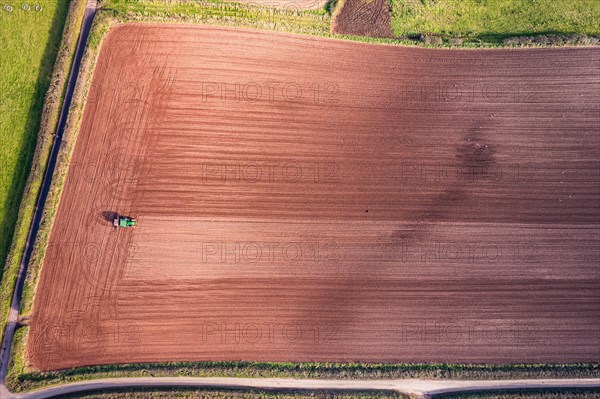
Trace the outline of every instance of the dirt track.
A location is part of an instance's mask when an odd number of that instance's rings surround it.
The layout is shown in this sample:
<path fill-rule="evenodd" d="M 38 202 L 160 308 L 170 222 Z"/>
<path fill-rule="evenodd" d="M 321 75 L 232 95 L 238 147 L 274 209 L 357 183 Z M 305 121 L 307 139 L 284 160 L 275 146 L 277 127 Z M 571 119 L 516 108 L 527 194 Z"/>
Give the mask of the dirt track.
<path fill-rule="evenodd" d="M 104 43 L 38 289 L 28 347 L 31 363 L 42 370 L 93 364 L 178 360 L 219 360 L 429 362 L 560 362 L 599 361 L 600 283 L 599 269 L 600 171 L 599 49 L 542 49 L 518 51 L 442 51 L 381 46 L 225 28 L 131 25 L 113 30 Z M 139 229 L 115 231 L 108 220 L 115 211 L 140 217 Z"/>
<path fill-rule="evenodd" d="M 255 388 L 272 391 L 311 390 L 344 392 L 360 390 L 364 391 L 373 390 L 404 393 L 413 398 L 429 398 L 432 393 L 436 394 L 461 392 L 474 390 L 485 391 L 504 389 L 568 388 L 593 388 L 598 386 L 599 379 L 543 379 L 486 381 L 452 380 L 420 380 L 416 379 L 394 380 L 317 380 L 301 379 L 267 378 L 171 377 L 142 377 L 140 378 L 120 378 L 98 379 L 61 385 L 22 394 L 17 394 L 10 397 L 16 399 L 43 399 L 57 397 L 71 393 L 119 387 L 177 387 L 216 388 L 229 390 Z"/>

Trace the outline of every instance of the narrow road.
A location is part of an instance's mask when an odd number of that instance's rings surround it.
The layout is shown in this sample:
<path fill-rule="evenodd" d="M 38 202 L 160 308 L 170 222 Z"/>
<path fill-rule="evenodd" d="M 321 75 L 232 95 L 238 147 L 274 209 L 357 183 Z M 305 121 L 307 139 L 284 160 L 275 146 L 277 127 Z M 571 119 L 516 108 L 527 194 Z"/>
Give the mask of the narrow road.
<path fill-rule="evenodd" d="M 22 293 L 29 263 L 34 246 L 35 239 L 38 233 L 43 214 L 45 204 L 50 188 L 68 116 L 68 111 L 70 107 L 85 47 L 97 8 L 97 0 L 87 0 L 74 57 L 68 80 L 64 98 L 50 154 L 37 200 L 33 218 L 29 231 L 12 298 L 9 315 L 3 336 L 2 346 L 0 354 L 0 398 L 3 398 L 7 391 L 4 384 L 8 369 L 10 350 L 17 324 Z"/>
<path fill-rule="evenodd" d="M 526 380 L 474 381 L 448 380 L 424 380 L 416 379 L 394 380 L 320 380 L 268 378 L 200 378 L 186 377 L 150 378 L 125 378 L 103 379 L 67 384 L 11 396 L 12 399 L 38 399 L 51 398 L 71 393 L 100 389 L 134 387 L 184 387 L 229 389 L 252 388 L 266 390 L 320 390 L 343 391 L 361 391 L 378 390 L 399 392 L 419 398 L 428 398 L 435 394 L 480 390 L 514 389 L 533 388 L 586 388 L 600 387 L 600 379 L 560 379 Z"/>

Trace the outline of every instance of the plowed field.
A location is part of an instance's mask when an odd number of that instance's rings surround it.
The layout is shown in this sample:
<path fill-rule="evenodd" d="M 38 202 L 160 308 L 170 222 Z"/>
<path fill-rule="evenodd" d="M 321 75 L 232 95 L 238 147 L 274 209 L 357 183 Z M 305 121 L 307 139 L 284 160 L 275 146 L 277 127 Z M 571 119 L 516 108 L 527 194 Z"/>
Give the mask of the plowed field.
<path fill-rule="evenodd" d="M 112 29 L 103 45 L 39 283 L 27 347 L 31 364 L 43 370 L 107 363 L 209 360 L 411 362 L 599 362 L 600 306 L 600 204 L 600 87 L 599 48 L 462 51 L 407 48 L 226 28 L 132 24 Z M 115 212 L 139 218 L 138 228 L 116 230 L 111 223 Z"/>

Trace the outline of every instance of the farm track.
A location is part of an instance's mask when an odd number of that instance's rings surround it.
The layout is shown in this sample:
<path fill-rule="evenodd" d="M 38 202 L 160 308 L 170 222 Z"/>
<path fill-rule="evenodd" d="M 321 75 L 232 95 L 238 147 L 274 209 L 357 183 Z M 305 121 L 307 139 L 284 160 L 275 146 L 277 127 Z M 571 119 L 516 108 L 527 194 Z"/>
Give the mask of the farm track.
<path fill-rule="evenodd" d="M 467 51 L 441 51 L 365 44 L 229 28 L 132 24 L 111 30 L 102 48 L 38 288 L 27 349 L 31 364 L 42 370 L 111 363 L 207 360 L 497 363 L 598 362 L 599 306 L 600 171 L 598 48 Z M 139 229 L 115 231 L 109 221 L 116 212 L 140 217 Z"/>
<path fill-rule="evenodd" d="M 443 381 L 410 379 L 402 380 L 323 380 L 260 378 L 207 378 L 177 377 L 175 378 L 123 378 L 103 379 L 62 385 L 12 396 L 13 399 L 43 399 L 62 396 L 70 393 L 113 388 L 142 387 L 182 387 L 230 389 L 261 389 L 272 391 L 304 390 L 313 391 L 323 390 L 342 391 L 378 391 L 401 392 L 415 398 L 427 398 L 444 393 L 506 389 L 572 388 L 597 388 L 600 380 L 596 379 L 578 379 L 511 380 L 501 381 L 467 381 L 447 380 Z"/>

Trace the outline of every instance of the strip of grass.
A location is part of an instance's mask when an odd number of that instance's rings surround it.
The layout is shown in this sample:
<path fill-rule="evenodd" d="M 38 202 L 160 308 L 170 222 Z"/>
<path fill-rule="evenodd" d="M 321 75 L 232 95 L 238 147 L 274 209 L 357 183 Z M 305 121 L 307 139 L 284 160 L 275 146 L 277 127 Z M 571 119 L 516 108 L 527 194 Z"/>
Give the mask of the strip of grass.
<path fill-rule="evenodd" d="M 392 28 L 395 35 L 402 36 L 415 36 L 421 34 L 435 34 L 459 37 L 473 38 L 493 43 L 500 43 L 503 38 L 515 36 L 527 36 L 553 33 L 560 34 L 582 34 L 594 36 L 600 35 L 600 7 L 597 0 L 434 0 L 390 0 L 392 5 Z"/>
<path fill-rule="evenodd" d="M 594 388 L 590 389 L 584 388 L 582 389 L 548 389 L 524 390 L 508 392 L 509 391 L 496 391 L 450 394 L 438 395 L 434 397 L 437 399 L 522 399 L 600 399 L 600 388 Z"/>
<path fill-rule="evenodd" d="M 342 392 L 320 391 L 310 393 L 294 392 L 277 393 L 254 390 L 225 390 L 180 388 L 162 389 L 137 389 L 133 388 L 107 391 L 94 391 L 78 394 L 73 394 L 64 396 L 65 399 L 153 399 L 389 399 L 408 398 L 408 396 L 399 393 L 387 392 L 358 392 L 346 393 Z"/>
<path fill-rule="evenodd" d="M 55 126 L 57 122 L 66 81 L 73 54 L 77 31 L 70 25 L 84 14 L 75 11 L 82 1 L 56 0 L 37 2 L 38 8 L 31 4 L 29 10 L 23 9 L 23 2 L 8 2 L 9 7 L 0 8 L 0 42 L 2 46 L 2 55 L 0 59 L 0 176 L 0 265 L 4 266 L 0 272 L 0 328 L 4 330 L 15 282 L 26 241 Z"/>
<path fill-rule="evenodd" d="M 453 364 L 372 364 L 350 363 L 279 363 L 237 362 L 172 362 L 170 363 L 155 363 L 95 366 L 50 372 L 41 372 L 29 371 L 25 368 L 12 372 L 7 379 L 7 386 L 14 391 L 25 391 L 47 386 L 92 379 L 127 377 L 204 377 L 279 378 L 333 379 L 389 379 L 412 378 L 443 379 L 492 379 L 545 378 L 585 378 L 598 377 L 600 373 L 599 365 L 588 364 L 552 365 L 485 365 Z M 23 348 L 24 341 L 15 345 L 15 350 L 19 351 L 18 344 Z M 17 366 L 24 367 L 21 361 Z"/>
<path fill-rule="evenodd" d="M 235 26 L 310 34 L 328 34 L 330 30 L 331 18 L 324 10 L 308 10 L 302 11 L 281 9 L 248 4 L 230 3 L 218 1 L 194 1 L 188 2 L 156 0 L 107 0 L 102 4 L 105 11 L 111 11 L 123 21 L 131 21 L 144 20 L 151 18 L 158 21 L 206 23 L 210 24 Z"/>
<path fill-rule="evenodd" d="M 339 393 L 325 391 L 308 394 L 292 392 L 288 393 L 276 393 L 253 390 L 243 391 L 229 391 L 189 389 L 182 388 L 180 389 L 126 389 L 106 391 L 91 391 L 86 393 L 66 395 L 64 399 L 86 399 L 90 398 L 99 399 L 224 399 L 380 399 L 409 398 L 399 393 L 379 392 L 367 392 Z M 435 396 L 436 399 L 572 399 L 600 399 L 600 389 L 547 389 L 543 390 L 525 390 L 517 392 L 495 392 L 452 394 Z"/>
<path fill-rule="evenodd" d="M 599 364 L 535 365 L 459 365 L 437 364 L 356 364 L 215 362 L 173 363 L 98 366 L 43 373 L 27 368 L 24 353 L 27 329 L 23 328 L 15 342 L 7 384 L 13 391 L 21 391 L 70 382 L 100 378 L 146 376 L 215 376 L 260 377 L 337 378 L 343 379 L 362 378 L 433 378 L 488 379 L 563 377 L 597 377 L 600 373 Z M 168 2 L 153 0 L 105 0 L 95 20 L 74 97 L 52 185 L 46 205 L 42 225 L 36 241 L 25 289 L 22 307 L 26 312 L 31 309 L 38 278 L 71 155 L 75 144 L 92 75 L 101 44 L 109 29 L 117 23 L 138 22 L 198 23 L 216 25 L 237 26 L 327 36 L 333 36 L 329 31 L 330 17 L 326 12 L 280 10 L 249 5 L 213 2 Z M 379 43 L 399 44 L 397 40 L 345 37 L 343 38 Z"/>

